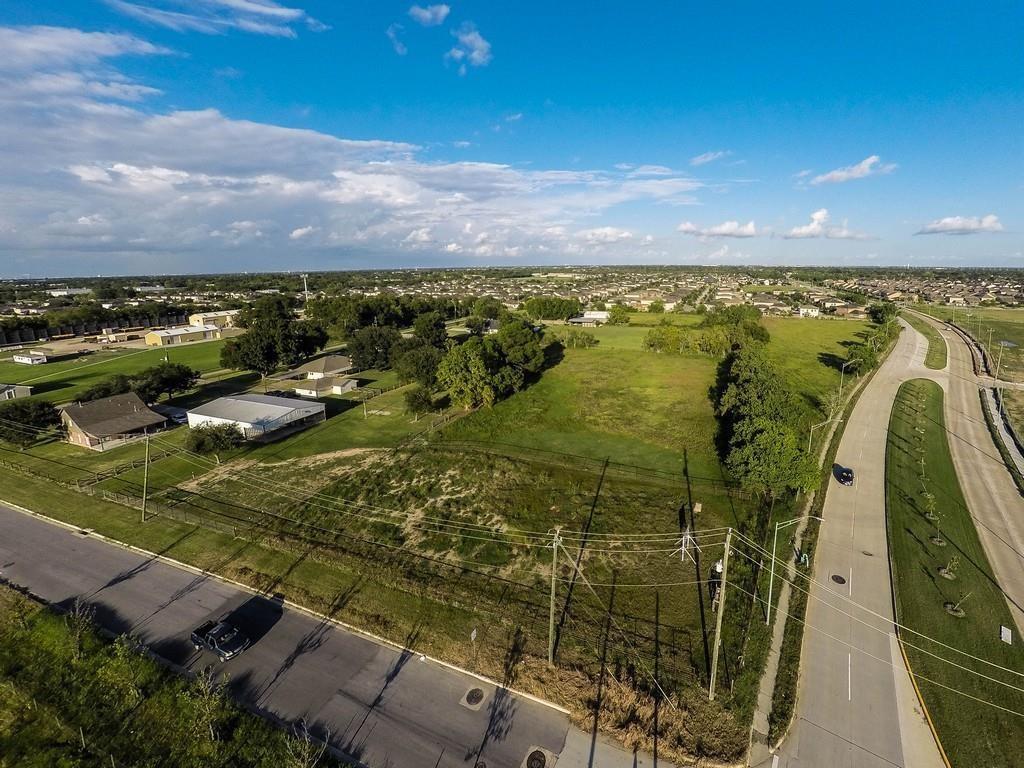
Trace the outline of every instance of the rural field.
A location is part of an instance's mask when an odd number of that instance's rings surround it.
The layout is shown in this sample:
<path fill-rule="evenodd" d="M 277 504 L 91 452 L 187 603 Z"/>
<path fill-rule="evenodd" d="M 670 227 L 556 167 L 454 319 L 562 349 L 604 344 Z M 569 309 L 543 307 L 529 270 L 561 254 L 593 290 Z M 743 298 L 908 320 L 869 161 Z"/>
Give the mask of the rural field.
<path fill-rule="evenodd" d="M 694 353 L 663 355 L 641 349 L 649 324 L 591 328 L 599 343 L 590 349 L 566 349 L 538 381 L 491 408 L 464 413 L 448 407 L 415 422 L 405 411 L 401 387 L 361 403 L 354 394 L 328 399 L 328 421 L 275 443 L 204 457 L 182 451 L 184 427 L 153 438 L 149 482 L 151 520 L 140 526 L 136 510 L 143 480 L 140 443 L 99 455 L 54 442 L 0 455 L 23 471 L 9 471 L 10 500 L 260 586 L 329 612 L 340 594 L 348 595 L 342 619 L 438 655 L 498 677 L 511 635 L 518 626 L 527 661 L 519 685 L 564 703 L 583 721 L 600 661 L 594 638 L 603 637 L 622 682 L 649 691 L 656 648 L 662 685 L 674 696 L 679 708 L 662 712 L 666 748 L 678 756 L 704 754 L 730 760 L 742 752 L 767 638 L 760 606 L 752 596 L 757 579 L 755 549 L 738 540 L 729 579 L 742 587 L 727 600 L 718 702 L 706 702 L 708 659 L 704 634 L 713 624 L 710 601 L 698 582 L 721 552 L 727 526 L 759 539 L 751 524 L 759 502 L 737 488 L 719 464 L 711 399 L 719 360 Z M 805 428 L 822 420 L 821 401 L 839 385 L 836 361 L 870 324 L 858 320 L 764 319 L 771 336 L 767 351 L 786 382 L 801 398 Z M 632 716 L 628 689 L 615 687 L 605 725 L 628 739 L 647 739 L 650 713 Z M 553 528 L 563 529 L 556 581 L 559 670 L 545 670 Z M 700 530 L 700 567 L 675 551 L 681 526 Z M 369 384 L 385 389 L 397 383 L 390 372 L 363 372 Z M 43 482 L 49 477 L 83 484 L 90 496 Z M 200 403 L 216 380 L 177 400 Z M 670 322 L 699 323 L 697 316 L 666 315 Z M 790 515 L 787 503 L 779 503 L 775 516 Z M 479 630 L 475 647 L 467 641 L 472 629 Z M 609 605 L 614 622 L 604 625 Z"/>
<path fill-rule="evenodd" d="M 1020 676 L 1024 673 L 1024 655 L 1019 644 L 1008 645 L 999 639 L 999 626 L 1014 627 L 1004 594 L 998 588 L 963 497 L 950 455 L 944 423 L 942 389 L 932 381 L 914 380 L 901 386 L 891 417 L 886 467 L 887 514 L 898 620 L 912 631 L 902 633 L 910 664 L 943 745 L 953 765 L 1019 766 L 1018 755 L 1006 752 L 1005 745 L 1024 743 L 1024 720 L 1004 710 L 1024 711 L 1024 696 L 1019 691 Z M 947 607 L 963 609 L 963 617 L 951 615 Z M 952 649 L 970 649 L 971 657 Z M 926 516 L 933 510 L 939 525 Z M 926 480 L 922 484 L 922 458 Z"/>
<path fill-rule="evenodd" d="M 987 348 L 991 337 L 990 357 L 994 361 L 998 359 L 1000 350 L 999 341 L 1008 341 L 1012 346 L 1005 346 L 1000 367 L 1000 378 L 1020 382 L 1024 381 L 1024 309 L 985 307 L 957 308 L 955 312 L 957 324 L 968 331 Z M 954 312 L 953 307 L 929 305 L 919 305 L 914 308 L 945 321 L 953 318 Z"/>
<path fill-rule="evenodd" d="M 166 357 L 169 361 L 188 365 L 204 374 L 220 370 L 220 351 L 226 341 L 219 340 L 172 347 L 154 348 L 142 350 L 102 350 L 70 360 L 64 360 L 33 366 L 13 363 L 8 353 L 0 359 L 0 382 L 12 384 L 30 384 L 33 388 L 33 394 L 58 403 L 72 402 L 78 393 L 115 374 L 134 374 L 158 364 Z"/>

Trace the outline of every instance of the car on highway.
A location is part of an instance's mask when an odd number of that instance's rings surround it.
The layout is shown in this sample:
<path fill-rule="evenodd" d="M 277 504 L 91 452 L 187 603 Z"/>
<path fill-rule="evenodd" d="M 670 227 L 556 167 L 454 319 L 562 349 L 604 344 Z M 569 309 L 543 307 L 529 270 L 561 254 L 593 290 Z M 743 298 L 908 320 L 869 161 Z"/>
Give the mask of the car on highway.
<path fill-rule="evenodd" d="M 224 621 L 207 621 L 195 629 L 191 634 L 191 641 L 196 651 L 209 650 L 216 654 L 222 663 L 238 655 L 250 645 L 250 640 L 234 626 Z"/>
<path fill-rule="evenodd" d="M 838 471 L 836 477 L 841 484 L 848 486 L 852 486 L 854 482 L 854 473 L 852 469 L 844 467 Z"/>

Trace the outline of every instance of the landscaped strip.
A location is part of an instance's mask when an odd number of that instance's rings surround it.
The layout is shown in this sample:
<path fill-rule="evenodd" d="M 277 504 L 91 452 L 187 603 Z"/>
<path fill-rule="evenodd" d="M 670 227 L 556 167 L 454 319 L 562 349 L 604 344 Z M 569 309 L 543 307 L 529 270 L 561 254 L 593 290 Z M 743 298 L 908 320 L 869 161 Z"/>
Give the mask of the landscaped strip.
<path fill-rule="evenodd" d="M 891 416 L 886 461 L 886 507 L 896 614 L 909 663 L 941 741 L 953 765 L 1019 766 L 1019 750 L 1006 750 L 1006 744 L 1024 744 L 1024 694 L 1020 691 L 1024 665 L 1024 652 L 1004 595 L 995 580 L 963 496 L 949 449 L 943 414 L 943 392 L 937 383 L 919 379 L 901 385 Z M 1013 630 L 1013 646 L 1000 640 L 1000 627 Z"/>
<path fill-rule="evenodd" d="M 947 362 L 947 349 L 945 341 L 932 325 L 906 311 L 902 316 L 911 326 L 925 337 L 928 343 L 928 349 L 925 359 L 925 366 L 930 369 L 937 370 L 945 369 Z"/>

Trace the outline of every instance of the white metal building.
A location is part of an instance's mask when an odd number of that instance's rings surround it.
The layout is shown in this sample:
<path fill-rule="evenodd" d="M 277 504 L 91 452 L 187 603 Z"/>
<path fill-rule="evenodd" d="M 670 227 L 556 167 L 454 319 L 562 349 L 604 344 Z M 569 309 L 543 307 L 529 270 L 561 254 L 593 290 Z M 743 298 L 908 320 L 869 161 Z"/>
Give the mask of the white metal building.
<path fill-rule="evenodd" d="M 188 424 L 190 428 L 213 425 L 232 424 L 248 439 L 259 438 L 284 428 L 300 428 L 324 421 L 326 417 L 324 404 L 306 402 L 291 398 L 254 394 L 243 394 L 219 398 L 187 412 Z"/>

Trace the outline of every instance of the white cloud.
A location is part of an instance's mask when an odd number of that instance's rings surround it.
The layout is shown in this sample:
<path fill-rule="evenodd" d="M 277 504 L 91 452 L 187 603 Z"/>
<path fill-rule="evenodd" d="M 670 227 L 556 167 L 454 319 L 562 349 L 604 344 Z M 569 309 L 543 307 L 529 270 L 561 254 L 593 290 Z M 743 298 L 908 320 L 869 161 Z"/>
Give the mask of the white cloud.
<path fill-rule="evenodd" d="M 643 164 L 631 170 L 629 175 L 632 177 L 657 176 L 667 176 L 675 174 L 672 169 L 662 165 L 648 164 Z"/>
<path fill-rule="evenodd" d="M 1003 231 L 1003 227 L 998 218 L 995 214 L 990 214 L 980 217 L 970 217 L 956 216 L 946 217 L 930 222 L 914 234 L 931 234 L 964 235 L 998 232 Z"/>
<path fill-rule="evenodd" d="M 505 117 L 505 122 L 516 122 L 520 121 L 523 117 L 523 112 L 517 112 L 509 115 Z"/>
<path fill-rule="evenodd" d="M 479 32 L 472 22 L 465 22 L 457 30 L 453 30 L 452 34 L 458 43 L 447 52 L 445 58 L 459 64 L 459 75 L 465 75 L 467 70 L 467 64 L 474 67 L 486 66 L 492 60 L 491 45 Z"/>
<path fill-rule="evenodd" d="M 680 233 L 706 238 L 718 237 L 747 238 L 755 237 L 758 233 L 754 221 L 749 221 L 745 225 L 735 220 L 731 220 L 706 228 L 700 228 L 688 220 L 680 224 L 677 228 Z"/>
<path fill-rule="evenodd" d="M 582 230 L 576 233 L 577 237 L 590 244 L 603 244 L 614 243 L 629 239 L 633 237 L 632 232 L 627 230 L 611 226 L 606 226 Z"/>
<path fill-rule="evenodd" d="M 782 236 L 787 239 L 799 239 L 818 238 L 835 239 L 868 240 L 870 236 L 850 230 L 845 220 L 838 226 L 830 224 L 830 215 L 827 209 L 822 208 L 815 211 L 810 215 L 810 223 L 792 228 Z"/>
<path fill-rule="evenodd" d="M 107 4 L 121 13 L 149 24 L 160 26 L 180 32 L 197 32 L 205 34 L 221 34 L 232 29 L 257 34 L 292 38 L 296 36 L 295 26 L 301 23 L 313 31 L 322 31 L 329 28 L 301 9 L 283 6 L 273 0 L 191 0 L 184 6 L 188 11 L 176 10 L 184 4 L 172 0 L 147 0 L 143 2 L 129 2 L 125 0 L 106 0 Z"/>
<path fill-rule="evenodd" d="M 83 31 L 76 29 L 42 26 L 25 27 L 0 27 L 0 50 L 4 51 L 0 59 L 0 72 L 12 72 L 45 69 L 49 71 L 60 70 L 66 66 L 94 64 L 104 59 L 127 55 L 150 55 L 171 53 L 168 49 L 157 46 L 132 35 Z"/>
<path fill-rule="evenodd" d="M 385 33 L 391 43 L 394 50 L 398 55 L 403 56 L 407 53 L 407 46 L 399 39 L 399 33 L 404 29 L 402 25 L 393 22 L 387 29 Z"/>
<path fill-rule="evenodd" d="M 714 151 L 709 151 L 691 158 L 689 162 L 691 166 L 701 166 L 732 155 L 731 150 L 718 150 Z"/>
<path fill-rule="evenodd" d="M 809 183 L 813 185 L 840 183 L 856 179 L 865 178 L 869 176 L 889 174 L 896 169 L 897 165 L 893 163 L 883 164 L 878 155 L 873 155 L 866 158 L 857 164 L 836 169 L 814 177 Z"/>
<path fill-rule="evenodd" d="M 313 226 L 305 226 L 299 228 L 293 229 L 289 235 L 289 240 L 299 240 L 307 237 L 317 231 L 317 228 Z"/>
<path fill-rule="evenodd" d="M 129 83 L 111 66 L 116 57 L 150 49 L 143 41 L 115 44 L 87 37 L 83 52 L 50 65 L 45 57 L 25 54 L 18 71 L 0 71 L 0 271 L 72 273 L 166 268 L 202 270 L 218 258 L 246 258 L 246 267 L 280 265 L 293 248 L 342 252 L 372 263 L 407 248 L 429 259 L 457 253 L 459 259 L 550 259 L 556 256 L 624 258 L 633 254 L 645 237 L 607 224 L 619 206 L 693 203 L 703 184 L 675 173 L 632 176 L 627 172 L 436 159 L 442 148 L 379 140 L 352 140 L 320 132 L 229 118 L 213 108 L 164 112 L 150 104 L 142 109 L 123 97 L 146 100 L 148 85 Z"/>
<path fill-rule="evenodd" d="M 450 7 L 446 4 L 436 4 L 426 6 L 412 5 L 408 11 L 408 15 L 420 24 L 424 26 L 436 26 L 442 24 L 448 16 L 450 12 Z"/>

